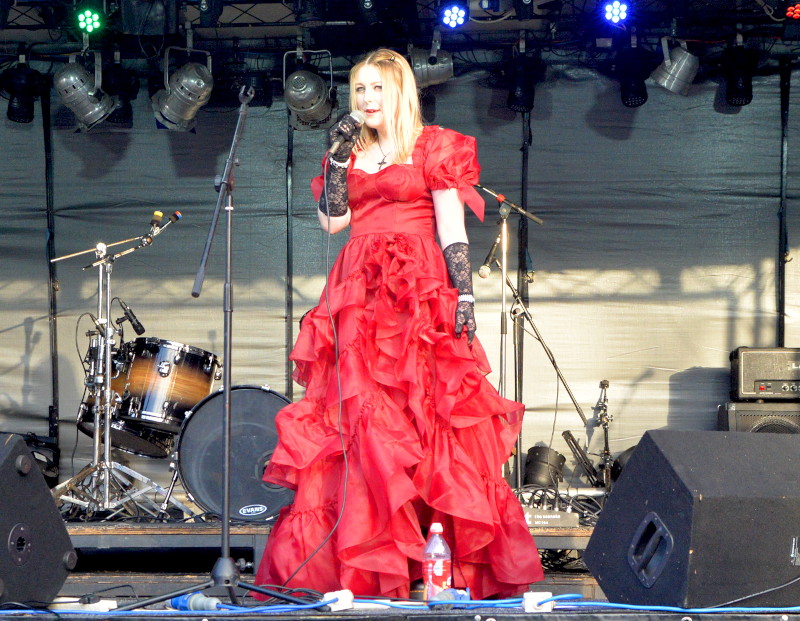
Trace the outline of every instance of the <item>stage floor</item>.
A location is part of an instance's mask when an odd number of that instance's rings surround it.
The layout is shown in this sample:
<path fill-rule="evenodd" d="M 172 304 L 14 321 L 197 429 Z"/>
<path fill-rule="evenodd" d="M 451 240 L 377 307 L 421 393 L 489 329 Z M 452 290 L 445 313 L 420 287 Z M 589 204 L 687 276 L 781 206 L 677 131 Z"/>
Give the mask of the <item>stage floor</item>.
<path fill-rule="evenodd" d="M 417 602 L 408 604 L 414 608 L 381 607 L 326 611 L 313 609 L 288 611 L 284 609 L 173 611 L 166 602 L 155 603 L 129 611 L 104 612 L 75 609 L 81 598 L 98 599 L 111 602 L 111 608 L 141 605 L 145 600 L 196 588 L 208 582 L 220 553 L 221 525 L 205 523 L 183 524 L 72 523 L 66 526 L 79 557 L 78 568 L 68 576 L 59 593 L 65 607 L 56 611 L 58 615 L 81 621 L 113 618 L 142 619 L 164 616 L 174 619 L 244 618 L 265 617 L 272 619 L 325 619 L 330 621 L 354 619 L 416 619 L 433 617 L 467 621 L 494 621 L 541 618 L 554 615 L 602 621 L 619 621 L 648 619 L 694 621 L 706 618 L 733 621 L 756 617 L 784 621 L 800 621 L 800 611 L 751 613 L 730 611 L 707 612 L 689 611 L 634 610 L 606 607 L 608 603 L 594 578 L 576 562 L 568 571 L 547 570 L 544 581 L 536 584 L 533 590 L 555 595 L 575 594 L 578 598 L 558 601 L 553 611 L 525 611 L 520 603 L 500 607 L 490 602 L 458 608 L 428 608 Z M 259 524 L 231 525 L 231 556 L 241 564 L 240 583 L 250 584 L 270 528 Z M 541 528 L 531 530 L 539 547 L 556 557 L 564 550 L 583 550 L 591 534 L 591 528 Z M 214 586 L 202 590 L 202 595 L 219 598 L 225 604 L 231 604 L 227 588 Z M 242 607 L 253 608 L 263 606 L 240 587 L 236 589 Z M 0 618 L 42 615 L 37 613 L 5 615 L 0 611 Z"/>

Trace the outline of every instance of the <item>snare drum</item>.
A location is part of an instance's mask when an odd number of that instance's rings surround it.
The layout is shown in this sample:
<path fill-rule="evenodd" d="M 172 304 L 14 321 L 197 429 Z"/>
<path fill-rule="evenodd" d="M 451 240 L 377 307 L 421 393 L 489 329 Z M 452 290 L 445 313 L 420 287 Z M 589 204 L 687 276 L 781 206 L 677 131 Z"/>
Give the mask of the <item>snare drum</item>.
<path fill-rule="evenodd" d="M 125 421 L 117 419 L 114 412 L 110 426 L 110 437 L 111 445 L 127 452 L 145 457 L 166 458 L 172 453 L 175 444 L 174 433 L 130 425 Z M 87 435 L 94 436 L 94 427 L 93 400 L 90 399 L 80 405 L 77 423 L 78 429 Z M 101 434 L 103 431 L 103 425 L 101 421 Z"/>
<path fill-rule="evenodd" d="M 281 408 L 290 402 L 287 398 L 266 388 L 254 386 L 232 386 L 231 391 L 231 441 L 233 448 L 230 458 L 230 519 L 249 521 L 263 521 L 277 515 L 279 509 L 293 500 L 294 492 L 286 488 L 264 482 L 262 476 L 277 443 L 277 434 L 274 423 L 275 416 Z M 178 448 L 178 471 L 183 487 L 193 501 L 210 513 L 222 516 L 224 451 L 223 434 L 224 412 L 224 392 L 218 391 L 197 404 L 189 414 L 179 435 Z"/>
<path fill-rule="evenodd" d="M 217 356 L 210 352 L 184 344 L 155 338 L 139 337 L 123 346 L 124 369 L 116 383 L 124 383 L 119 415 L 122 419 L 134 421 L 141 426 L 177 433 L 185 419 L 187 411 L 210 393 L 215 379 L 219 379 L 220 365 Z"/>

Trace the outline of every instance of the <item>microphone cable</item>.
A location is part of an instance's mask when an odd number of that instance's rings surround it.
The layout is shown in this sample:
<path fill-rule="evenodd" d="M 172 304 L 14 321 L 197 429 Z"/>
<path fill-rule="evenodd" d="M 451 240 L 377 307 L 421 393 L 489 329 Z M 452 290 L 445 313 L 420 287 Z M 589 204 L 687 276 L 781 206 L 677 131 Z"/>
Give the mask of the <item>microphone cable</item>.
<path fill-rule="evenodd" d="M 297 574 L 330 540 L 340 525 L 346 507 L 349 475 L 349 460 L 344 436 L 342 416 L 343 412 L 343 406 L 340 361 L 340 355 L 338 335 L 329 300 L 329 277 L 331 266 L 331 241 L 330 224 L 331 220 L 330 209 L 327 196 L 327 179 L 329 168 L 329 157 L 326 157 L 323 169 L 323 191 L 327 208 L 326 255 L 324 300 L 333 335 L 335 368 L 338 399 L 337 428 L 341 446 L 344 466 L 344 472 L 341 504 L 339 513 L 335 522 L 328 533 L 315 549 L 304 559 L 284 582 L 283 587 L 287 585 Z"/>

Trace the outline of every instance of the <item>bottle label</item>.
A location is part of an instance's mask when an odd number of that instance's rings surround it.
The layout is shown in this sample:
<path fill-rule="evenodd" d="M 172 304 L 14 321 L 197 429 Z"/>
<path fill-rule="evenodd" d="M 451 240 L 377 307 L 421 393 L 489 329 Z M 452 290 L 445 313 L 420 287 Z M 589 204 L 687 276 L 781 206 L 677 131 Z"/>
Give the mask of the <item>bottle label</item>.
<path fill-rule="evenodd" d="M 423 562 L 423 573 L 425 586 L 423 596 L 424 599 L 430 599 L 452 586 L 452 561 L 449 559 L 430 559 Z"/>

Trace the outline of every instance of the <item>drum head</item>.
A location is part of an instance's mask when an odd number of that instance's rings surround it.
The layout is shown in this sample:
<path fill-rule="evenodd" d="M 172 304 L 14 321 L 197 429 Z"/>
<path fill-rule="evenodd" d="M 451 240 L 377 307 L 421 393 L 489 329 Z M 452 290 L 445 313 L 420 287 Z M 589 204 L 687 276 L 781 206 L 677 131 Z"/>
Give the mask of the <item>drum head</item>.
<path fill-rule="evenodd" d="M 230 466 L 230 518 L 234 520 L 263 521 L 275 516 L 282 507 L 291 503 L 295 493 L 291 490 L 262 481 L 263 472 L 277 444 L 277 434 L 274 422 L 276 413 L 290 402 L 285 397 L 267 389 L 253 386 L 233 386 L 231 390 L 231 442 L 232 446 Z M 224 472 L 223 427 L 224 397 L 221 391 L 211 395 L 199 403 L 189 414 L 181 430 L 178 446 L 178 472 L 185 490 L 194 501 L 208 512 L 222 516 Z"/>

